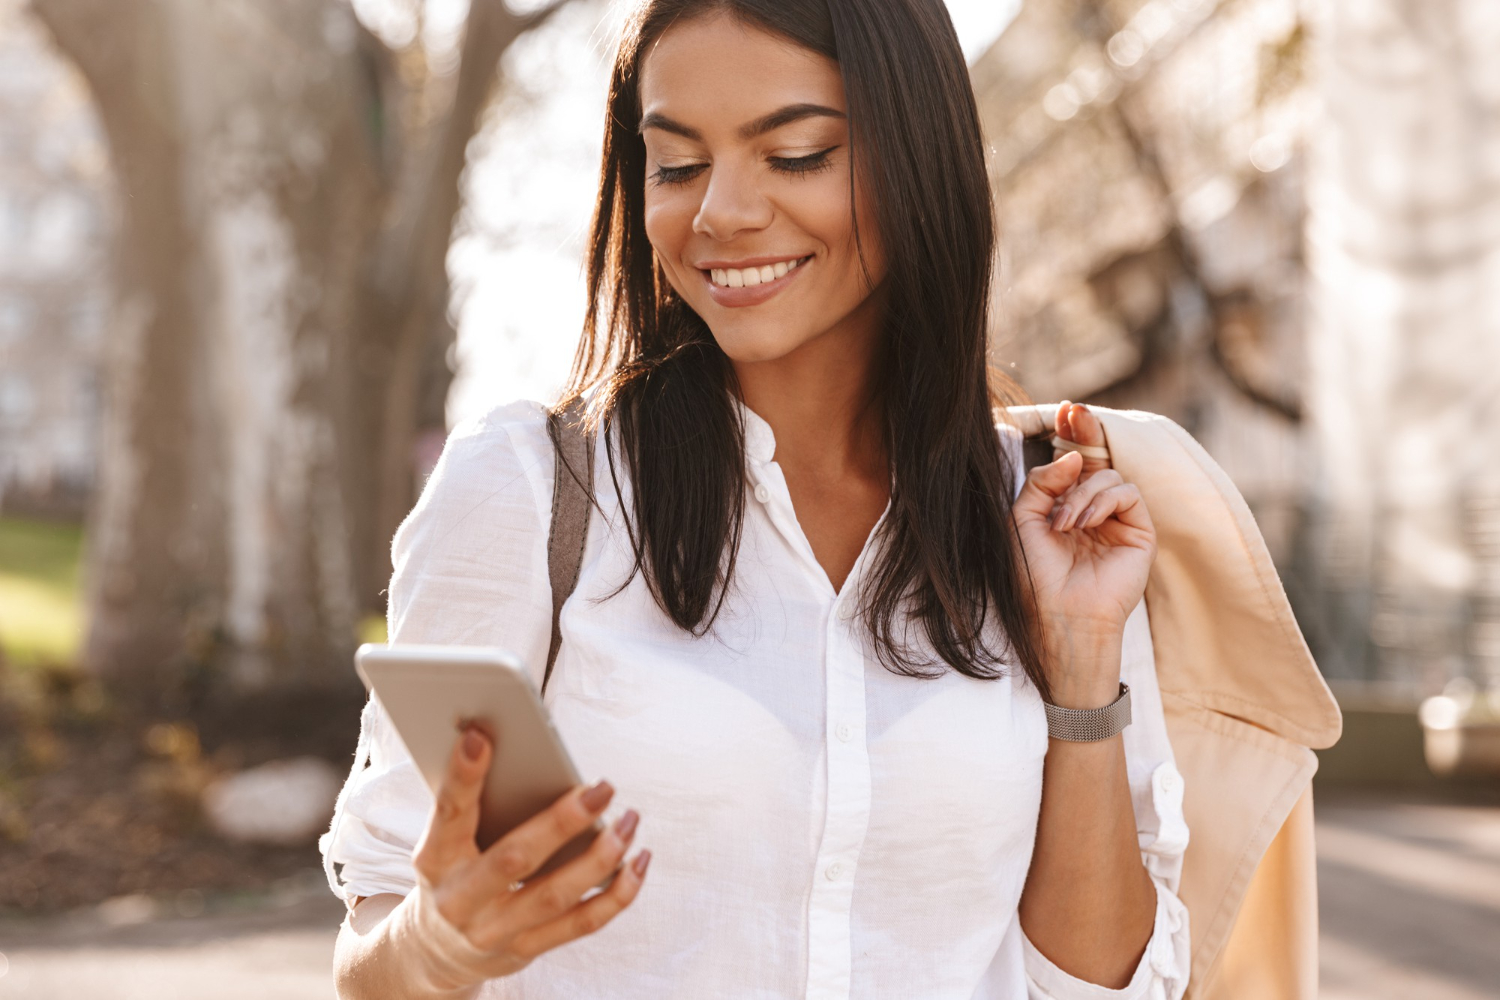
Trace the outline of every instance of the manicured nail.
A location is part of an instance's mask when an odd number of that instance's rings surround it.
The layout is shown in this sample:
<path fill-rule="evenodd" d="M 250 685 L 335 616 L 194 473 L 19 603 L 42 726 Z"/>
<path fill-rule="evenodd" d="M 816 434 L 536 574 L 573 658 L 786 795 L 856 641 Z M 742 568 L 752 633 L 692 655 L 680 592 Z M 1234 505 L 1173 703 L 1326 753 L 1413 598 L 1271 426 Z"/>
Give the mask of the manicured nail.
<path fill-rule="evenodd" d="M 1095 510 L 1094 505 L 1090 504 L 1079 517 L 1078 524 L 1081 525 L 1085 524 L 1093 514 Z"/>
<path fill-rule="evenodd" d="M 644 849 L 637 854 L 632 864 L 632 869 L 638 877 L 643 877 L 646 872 L 648 866 L 651 858 L 651 851 Z"/>
<path fill-rule="evenodd" d="M 585 790 L 581 796 L 581 800 L 587 809 L 593 812 L 599 812 L 607 805 L 614 791 L 613 787 L 606 781 L 601 780 L 594 785 Z"/>
<path fill-rule="evenodd" d="M 615 831 L 622 840 L 628 842 L 637 828 L 639 816 L 635 810 L 631 809 L 626 811 L 614 824 Z"/>
<path fill-rule="evenodd" d="M 1060 530 L 1071 510 L 1069 505 L 1064 504 L 1060 506 L 1055 510 L 1051 526 L 1055 529 Z"/>
<path fill-rule="evenodd" d="M 465 757 L 472 761 L 479 759 L 483 749 L 484 740 L 477 729 L 471 727 L 466 730 L 462 742 L 462 747 Z"/>

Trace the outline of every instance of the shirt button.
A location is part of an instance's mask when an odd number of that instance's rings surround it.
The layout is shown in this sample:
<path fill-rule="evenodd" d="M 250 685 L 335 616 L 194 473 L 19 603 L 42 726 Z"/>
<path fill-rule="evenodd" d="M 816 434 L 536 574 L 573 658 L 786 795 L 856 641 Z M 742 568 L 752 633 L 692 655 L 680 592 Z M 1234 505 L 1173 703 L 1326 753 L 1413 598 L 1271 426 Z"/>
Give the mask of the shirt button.
<path fill-rule="evenodd" d="M 764 483 L 756 485 L 754 492 L 755 498 L 762 503 L 768 503 L 771 497 L 770 491 Z"/>
<path fill-rule="evenodd" d="M 1174 951 L 1171 939 L 1164 935 L 1157 935 L 1151 947 L 1150 963 L 1155 972 L 1163 978 L 1175 979 L 1177 974 Z"/>
<path fill-rule="evenodd" d="M 838 862 L 834 862 L 825 869 L 825 877 L 830 880 L 837 880 L 843 873 L 844 869 L 842 864 Z"/>
<path fill-rule="evenodd" d="M 848 742 L 851 737 L 851 727 L 846 723 L 840 723 L 836 729 L 836 735 L 839 740 L 843 742 Z"/>

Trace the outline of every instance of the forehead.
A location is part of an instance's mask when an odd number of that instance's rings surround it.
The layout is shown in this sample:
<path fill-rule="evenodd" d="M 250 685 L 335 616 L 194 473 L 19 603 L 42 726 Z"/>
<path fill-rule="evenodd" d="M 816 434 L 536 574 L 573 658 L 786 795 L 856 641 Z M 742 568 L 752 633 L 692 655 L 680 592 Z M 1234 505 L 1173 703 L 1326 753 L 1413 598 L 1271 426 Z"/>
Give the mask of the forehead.
<path fill-rule="evenodd" d="M 844 90 L 837 62 L 787 38 L 743 22 L 726 13 L 718 12 L 674 24 L 663 32 L 642 54 L 639 85 L 643 113 L 657 112 L 698 127 L 735 126 L 770 109 L 801 102 L 815 103 L 845 111 Z"/>

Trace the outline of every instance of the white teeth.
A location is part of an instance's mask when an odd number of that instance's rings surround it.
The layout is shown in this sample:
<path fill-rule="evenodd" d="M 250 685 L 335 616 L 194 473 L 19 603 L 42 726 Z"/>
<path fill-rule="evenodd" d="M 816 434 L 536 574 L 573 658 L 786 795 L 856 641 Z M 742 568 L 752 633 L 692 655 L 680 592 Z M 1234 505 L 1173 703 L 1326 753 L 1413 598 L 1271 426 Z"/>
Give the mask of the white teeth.
<path fill-rule="evenodd" d="M 780 261 L 772 265 L 740 269 L 727 269 L 719 268 L 711 269 L 711 280 L 718 286 L 736 288 L 754 286 L 780 278 L 800 264 L 801 260 Z"/>

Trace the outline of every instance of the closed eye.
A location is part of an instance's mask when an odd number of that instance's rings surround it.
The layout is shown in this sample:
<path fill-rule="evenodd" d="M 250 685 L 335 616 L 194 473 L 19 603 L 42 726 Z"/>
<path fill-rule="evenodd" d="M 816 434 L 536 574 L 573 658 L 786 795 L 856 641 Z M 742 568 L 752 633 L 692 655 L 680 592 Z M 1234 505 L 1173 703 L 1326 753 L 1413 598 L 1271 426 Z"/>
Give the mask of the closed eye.
<path fill-rule="evenodd" d="M 829 159 L 830 154 L 839 147 L 833 146 L 818 152 L 802 157 L 791 158 L 773 157 L 768 160 L 774 170 L 789 175 L 803 175 L 827 169 L 832 165 Z M 656 185 L 681 185 L 689 182 L 704 168 L 705 164 L 693 164 L 679 167 L 660 166 L 651 177 Z"/>

